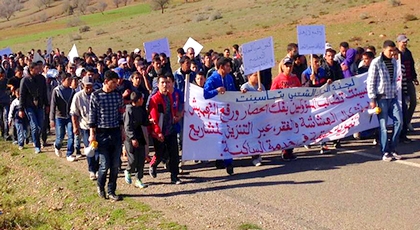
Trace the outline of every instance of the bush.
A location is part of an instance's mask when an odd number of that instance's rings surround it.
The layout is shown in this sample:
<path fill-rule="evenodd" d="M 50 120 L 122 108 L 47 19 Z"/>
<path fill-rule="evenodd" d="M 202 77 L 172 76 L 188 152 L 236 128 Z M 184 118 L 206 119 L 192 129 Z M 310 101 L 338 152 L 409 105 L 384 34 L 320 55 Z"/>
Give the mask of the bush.
<path fill-rule="evenodd" d="M 414 21 L 419 19 L 414 15 L 412 14 L 407 14 L 404 16 L 404 20 L 407 22 L 408 21 Z"/>
<path fill-rule="evenodd" d="M 88 26 L 83 26 L 79 28 L 79 33 L 82 33 L 90 31 L 90 27 Z"/>
<path fill-rule="evenodd" d="M 196 17 L 194 18 L 194 22 L 198 22 L 203 21 L 207 19 L 205 15 L 201 14 L 200 14 L 196 15 Z"/>
<path fill-rule="evenodd" d="M 48 17 L 46 13 L 44 12 L 40 14 L 39 17 L 38 16 L 40 22 L 44 22 L 48 21 Z"/>
<path fill-rule="evenodd" d="M 82 39 L 81 35 L 77 34 L 70 34 L 70 41 L 75 41 L 82 40 Z"/>
<path fill-rule="evenodd" d="M 220 12 L 216 11 L 217 12 L 213 12 L 209 17 L 208 20 L 210 21 L 214 21 L 222 18 L 222 16 Z"/>
<path fill-rule="evenodd" d="M 101 35 L 106 33 L 104 30 L 100 29 L 96 31 L 96 35 Z"/>
<path fill-rule="evenodd" d="M 388 0 L 389 4 L 394 7 L 399 6 L 401 5 L 401 1 L 399 0 Z"/>
<path fill-rule="evenodd" d="M 361 20 L 364 20 L 369 18 L 369 15 L 366 13 L 361 13 L 359 17 Z"/>
<path fill-rule="evenodd" d="M 75 27 L 81 25 L 82 23 L 81 19 L 78 17 L 72 17 L 72 19 L 71 17 L 67 23 L 67 27 Z"/>

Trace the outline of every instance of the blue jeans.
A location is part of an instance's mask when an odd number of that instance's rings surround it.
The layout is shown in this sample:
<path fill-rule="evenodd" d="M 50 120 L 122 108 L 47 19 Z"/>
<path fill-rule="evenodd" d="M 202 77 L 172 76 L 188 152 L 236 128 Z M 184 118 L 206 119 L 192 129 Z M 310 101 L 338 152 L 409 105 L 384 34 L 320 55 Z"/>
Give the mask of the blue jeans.
<path fill-rule="evenodd" d="M 92 157 L 87 157 L 88 167 L 88 171 L 91 172 L 95 173 L 98 171 L 99 167 L 99 154 L 97 149 L 95 152 L 95 155 Z M 89 141 L 88 141 L 90 133 L 90 131 L 85 129 L 80 129 L 81 133 L 83 137 L 83 142 L 86 149 L 89 145 Z"/>
<path fill-rule="evenodd" d="M 25 142 L 26 136 L 26 125 L 25 121 L 24 121 L 20 119 L 15 119 L 14 121 L 14 125 L 16 129 L 17 135 L 18 146 L 23 147 Z"/>
<path fill-rule="evenodd" d="M 67 153 L 66 155 L 67 157 L 72 155 L 74 151 L 74 137 L 72 125 L 71 118 L 56 118 L 55 122 L 56 132 L 55 148 L 60 149 L 61 149 L 65 134 L 66 132 L 68 137 L 67 146 Z"/>
<path fill-rule="evenodd" d="M 402 111 L 397 99 L 395 98 L 393 99 L 381 99 L 377 101 L 377 106 L 381 108 L 381 113 L 378 114 L 378 118 L 380 127 L 380 137 L 381 151 L 382 153 L 389 152 L 394 152 L 399 140 L 399 136 L 402 128 Z M 388 116 L 393 120 L 393 124 L 394 128 L 391 140 L 388 142 L 387 130 L 387 126 Z"/>
<path fill-rule="evenodd" d="M 44 108 L 26 108 L 25 111 L 27 116 L 29 120 L 30 129 L 31 129 L 32 140 L 35 146 L 35 148 L 39 148 L 41 147 L 40 140 L 40 136 L 43 125 L 44 117 Z"/>
<path fill-rule="evenodd" d="M 117 185 L 118 170 L 120 166 L 121 157 L 122 149 L 122 140 L 120 128 L 115 128 L 111 129 L 97 129 L 96 140 L 98 143 L 98 149 L 100 165 L 99 167 L 97 185 L 101 190 L 104 190 L 108 171 L 109 169 L 108 194 L 116 193 L 115 192 Z"/>

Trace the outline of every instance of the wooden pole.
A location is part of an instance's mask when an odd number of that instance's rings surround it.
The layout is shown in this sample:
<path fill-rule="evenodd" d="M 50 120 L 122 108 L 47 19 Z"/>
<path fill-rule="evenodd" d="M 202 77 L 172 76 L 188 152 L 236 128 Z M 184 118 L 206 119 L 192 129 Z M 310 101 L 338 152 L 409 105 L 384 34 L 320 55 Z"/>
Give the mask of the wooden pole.
<path fill-rule="evenodd" d="M 258 89 L 260 92 L 262 88 L 261 85 L 261 80 L 260 71 L 257 72 L 258 82 Z"/>

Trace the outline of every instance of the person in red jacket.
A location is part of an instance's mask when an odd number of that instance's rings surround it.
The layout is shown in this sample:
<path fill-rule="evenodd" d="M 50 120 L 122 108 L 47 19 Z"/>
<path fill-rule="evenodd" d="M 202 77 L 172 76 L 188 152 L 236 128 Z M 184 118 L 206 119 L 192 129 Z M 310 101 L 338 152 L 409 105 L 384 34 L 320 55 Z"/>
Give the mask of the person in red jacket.
<path fill-rule="evenodd" d="M 177 133 L 174 124 L 178 122 L 181 118 L 173 106 L 173 99 L 168 89 L 168 78 L 164 75 L 159 75 L 157 79 L 158 85 L 158 92 L 151 97 L 149 104 L 149 109 L 151 120 L 153 121 L 151 126 L 149 126 L 149 132 L 152 136 L 155 149 L 155 156 L 150 163 L 149 173 L 151 177 L 155 178 L 157 175 L 156 167 L 161 161 L 166 150 L 169 158 L 169 169 L 171 173 L 171 183 L 176 184 L 182 184 L 181 180 L 178 178 L 179 170 L 179 157 L 177 137 Z"/>
<path fill-rule="evenodd" d="M 285 58 L 283 61 L 282 70 L 280 74 L 274 79 L 270 90 L 273 90 L 286 88 L 301 87 L 302 85 L 299 79 L 296 75 L 292 73 L 293 65 L 293 60 L 290 58 Z"/>
<path fill-rule="evenodd" d="M 297 87 L 301 87 L 302 85 L 298 78 L 295 74 L 292 73 L 293 67 L 293 63 L 294 61 L 290 58 L 286 57 L 283 61 L 283 65 L 281 65 L 281 73 L 273 80 L 273 84 L 271 86 L 270 90 L 275 90 L 280 89 Z M 288 161 L 294 160 L 297 158 L 296 157 L 293 153 L 293 148 L 289 149 L 287 149 L 282 151 L 282 156 L 283 160 Z"/>

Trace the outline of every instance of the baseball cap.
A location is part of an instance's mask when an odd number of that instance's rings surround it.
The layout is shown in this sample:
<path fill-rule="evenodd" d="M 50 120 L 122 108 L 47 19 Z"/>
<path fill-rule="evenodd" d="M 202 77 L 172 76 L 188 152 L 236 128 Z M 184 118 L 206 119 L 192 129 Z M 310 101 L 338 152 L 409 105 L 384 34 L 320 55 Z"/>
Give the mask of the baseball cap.
<path fill-rule="evenodd" d="M 284 65 L 289 64 L 293 64 L 293 60 L 291 58 L 287 57 L 283 59 L 283 63 Z"/>
<path fill-rule="evenodd" d="M 91 77 L 87 76 L 86 76 L 82 78 L 82 84 L 85 85 L 92 85 L 93 83 L 93 79 Z"/>
<path fill-rule="evenodd" d="M 400 35 L 398 35 L 397 40 L 397 42 L 405 42 L 409 41 L 408 37 L 406 35 L 402 34 Z"/>
<path fill-rule="evenodd" d="M 139 54 L 140 50 L 139 48 L 135 48 L 133 52 L 137 54 L 138 52 Z"/>
<path fill-rule="evenodd" d="M 330 49 L 332 49 L 333 48 L 331 44 L 329 43 L 325 43 L 325 50 Z"/>
<path fill-rule="evenodd" d="M 120 58 L 118 61 L 118 65 L 125 64 L 127 63 L 126 59 L 124 58 Z"/>
<path fill-rule="evenodd" d="M 83 71 L 87 71 L 83 68 L 77 68 L 76 71 L 76 76 L 80 78 L 82 74 Z"/>

